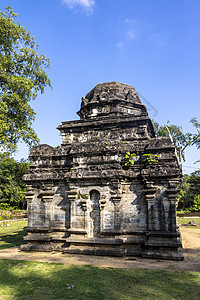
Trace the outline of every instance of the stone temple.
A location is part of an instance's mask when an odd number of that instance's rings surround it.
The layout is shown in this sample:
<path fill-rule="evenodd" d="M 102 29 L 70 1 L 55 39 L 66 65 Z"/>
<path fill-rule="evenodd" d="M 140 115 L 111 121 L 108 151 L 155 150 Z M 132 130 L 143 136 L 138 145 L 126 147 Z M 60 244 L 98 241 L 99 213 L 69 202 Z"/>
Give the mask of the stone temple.
<path fill-rule="evenodd" d="M 65 253 L 122 256 L 134 256 L 180 260 L 184 259 L 180 234 L 177 227 L 176 220 L 177 188 L 180 181 L 181 172 L 174 145 L 169 137 L 155 137 L 154 130 L 146 108 L 141 102 L 135 90 L 132 86 L 116 82 L 100 83 L 92 89 L 82 100 L 81 107 L 77 114 L 80 116 L 80 120 L 63 122 L 58 128 L 62 136 L 62 145 L 55 148 L 45 144 L 33 147 L 30 154 L 31 166 L 28 172 L 24 177 L 27 187 L 28 219 L 27 235 L 25 239 L 28 243 L 21 246 L 21 250 L 48 251 L 61 251 Z"/>

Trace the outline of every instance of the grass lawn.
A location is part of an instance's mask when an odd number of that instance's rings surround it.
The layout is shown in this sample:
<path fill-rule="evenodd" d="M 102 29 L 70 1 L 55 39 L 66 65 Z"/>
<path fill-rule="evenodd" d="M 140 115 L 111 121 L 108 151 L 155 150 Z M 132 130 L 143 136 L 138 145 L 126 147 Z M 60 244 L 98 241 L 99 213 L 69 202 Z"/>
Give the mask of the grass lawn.
<path fill-rule="evenodd" d="M 27 221 L 20 221 L 6 222 L 7 221 L 3 222 L 6 224 L 10 224 L 10 226 L 8 227 L 0 227 L 0 249 L 3 249 L 16 246 L 20 246 L 20 245 L 25 243 L 23 239 L 23 236 L 27 234 L 26 233 L 24 229 L 25 226 L 27 226 Z M 1 296 L 0 298 L 1 300 Z"/>
<path fill-rule="evenodd" d="M 8 210 L 4 210 L 0 209 L 0 221 L 5 220 L 14 219 L 18 219 L 27 218 L 27 210 L 13 209 Z"/>
<path fill-rule="evenodd" d="M 196 226 L 187 226 L 190 228 L 196 228 L 200 229 L 200 217 L 196 218 L 192 217 L 188 218 L 183 217 L 179 217 L 178 220 L 178 221 L 181 225 L 184 224 L 189 224 L 187 223 L 192 220 L 198 225 Z"/>
<path fill-rule="evenodd" d="M 77 299 L 75 300 L 93 299 L 97 300 L 116 299 L 122 300 L 123 299 L 174 299 L 200 299 L 200 273 L 182 271 L 182 272 L 157 271 L 147 270 L 131 270 L 107 268 L 101 268 L 90 266 L 91 265 L 81 267 L 58 264 L 9 260 L 0 260 L 0 299 L 18 299 L 22 300 L 29 299 Z"/>
<path fill-rule="evenodd" d="M 135 269 L 135 270 L 93 267 L 89 265 L 80 267 L 71 265 L 24 261 L 4 259 L 0 259 L 0 300 L 12 300 L 16 299 L 23 300 L 29 299 L 40 300 L 69 299 L 82 300 L 86 299 L 91 300 L 106 300 L 153 299 L 183 299 L 200 300 L 200 273 L 185 271 L 160 271 Z M 0 249 L 3 249 L 24 244 L 23 237 L 26 234 L 23 228 L 27 225 L 27 221 L 18 221 L 16 222 L 9 222 L 10 227 L 0 227 Z M 184 219 L 188 224 L 189 219 Z"/>

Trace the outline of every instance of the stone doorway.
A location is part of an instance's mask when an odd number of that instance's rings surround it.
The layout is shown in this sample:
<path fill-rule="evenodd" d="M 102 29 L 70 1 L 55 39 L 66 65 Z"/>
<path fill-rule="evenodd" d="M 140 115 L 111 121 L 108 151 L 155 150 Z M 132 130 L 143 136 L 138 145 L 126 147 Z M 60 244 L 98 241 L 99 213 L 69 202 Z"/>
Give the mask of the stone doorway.
<path fill-rule="evenodd" d="M 100 197 L 100 193 L 96 190 L 92 190 L 90 193 L 90 197 L 92 208 L 91 214 L 92 226 L 92 230 L 93 236 L 96 236 L 100 234 L 100 207 L 99 203 Z"/>

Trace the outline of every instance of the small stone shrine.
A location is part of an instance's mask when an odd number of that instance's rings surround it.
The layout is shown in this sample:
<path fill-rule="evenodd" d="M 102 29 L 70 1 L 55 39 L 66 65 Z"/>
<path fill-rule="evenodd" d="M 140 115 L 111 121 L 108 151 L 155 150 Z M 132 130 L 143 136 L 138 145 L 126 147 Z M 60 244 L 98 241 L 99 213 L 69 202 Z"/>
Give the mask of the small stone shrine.
<path fill-rule="evenodd" d="M 62 146 L 54 148 L 45 144 L 33 147 L 30 154 L 31 166 L 28 172 L 24 177 L 27 187 L 28 219 L 27 235 L 24 239 L 29 242 L 21 246 L 21 250 L 48 251 L 61 251 L 65 253 L 122 256 L 135 256 L 166 259 L 183 260 L 183 254 L 180 233 L 177 228 L 176 219 L 177 188 L 180 181 L 181 172 L 174 145 L 169 137 L 156 138 L 153 127 L 145 106 L 140 100 L 135 90 L 132 86 L 116 82 L 109 82 L 96 85 L 82 100 L 81 108 L 78 112 L 80 120 L 63 122 L 58 128 L 62 136 Z"/>

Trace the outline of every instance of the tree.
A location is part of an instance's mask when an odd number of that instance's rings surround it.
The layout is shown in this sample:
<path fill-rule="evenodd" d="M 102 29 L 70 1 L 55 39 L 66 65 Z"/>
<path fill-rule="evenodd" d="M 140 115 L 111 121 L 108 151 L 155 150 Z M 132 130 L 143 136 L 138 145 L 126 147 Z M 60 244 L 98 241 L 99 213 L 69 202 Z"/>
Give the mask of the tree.
<path fill-rule="evenodd" d="M 190 183 L 188 182 L 190 177 L 190 175 L 186 174 L 183 175 L 182 188 L 179 189 L 178 200 L 178 210 L 184 210 L 192 206 L 193 200 L 194 200 L 194 196 L 191 192 L 190 187 Z"/>
<path fill-rule="evenodd" d="M 24 208 L 25 202 L 25 197 L 24 193 L 26 189 L 22 177 L 27 171 L 29 167 L 29 163 L 27 161 L 23 160 L 19 162 L 15 161 L 8 153 L 5 153 L 0 155 L 0 203 L 4 203 L 9 204 L 12 206 L 16 206 L 20 208 Z"/>
<path fill-rule="evenodd" d="M 172 125 L 168 120 L 166 125 L 159 125 L 157 122 L 153 121 L 154 131 L 155 129 L 156 136 L 169 136 L 169 132 L 172 138 L 178 153 L 182 158 L 185 162 L 185 157 L 184 152 L 187 147 L 191 145 L 192 145 L 193 139 L 193 134 L 191 133 L 184 133 L 182 127 L 177 125 Z"/>
<path fill-rule="evenodd" d="M 199 198 L 200 196 L 200 171 L 194 171 L 196 172 L 192 172 L 191 175 L 185 174 L 183 177 L 183 183 L 184 181 L 183 189 L 180 189 L 179 196 L 178 210 L 179 209 L 188 209 L 191 211 L 196 211 L 199 209 L 200 212 Z"/>
<path fill-rule="evenodd" d="M 199 171 L 192 172 L 188 180 L 188 182 L 190 185 L 190 189 L 191 193 L 195 196 L 199 194 L 200 194 L 200 170 L 197 170 Z"/>
<path fill-rule="evenodd" d="M 199 212 L 200 210 L 200 194 L 194 197 L 193 205 L 190 209 L 191 212 Z"/>
<path fill-rule="evenodd" d="M 17 144 L 19 141 L 23 141 L 30 147 L 39 142 L 36 134 L 32 127 L 32 123 L 35 117 L 35 113 L 29 104 L 31 100 L 34 100 L 39 92 L 43 93 L 45 86 L 51 86 L 50 80 L 44 70 L 45 68 L 49 67 L 49 60 L 43 55 L 37 53 L 38 46 L 35 41 L 35 38 L 18 22 L 16 25 L 15 19 L 18 15 L 14 13 L 12 8 L 9 5 L 5 10 L 5 12 L 0 11 L 0 151 L 9 151 L 14 152 L 17 148 Z"/>
<path fill-rule="evenodd" d="M 196 145 L 197 149 L 200 149 L 200 122 L 197 121 L 197 118 L 192 118 L 190 122 L 192 123 L 195 128 L 197 132 L 197 133 L 193 135 L 192 145 Z"/>
<path fill-rule="evenodd" d="M 182 128 L 181 126 L 173 125 L 172 125 L 168 120 L 166 125 L 160 125 L 156 122 L 153 119 L 153 124 L 156 135 L 157 136 L 169 136 L 170 133 L 178 153 L 179 155 L 180 153 L 182 157 L 185 162 L 185 157 L 184 153 L 185 149 L 189 146 L 194 145 L 199 149 L 200 149 L 200 122 L 197 121 L 197 118 L 192 118 L 190 122 L 192 123 L 195 128 L 197 132 L 196 134 L 188 133 L 184 133 Z"/>

